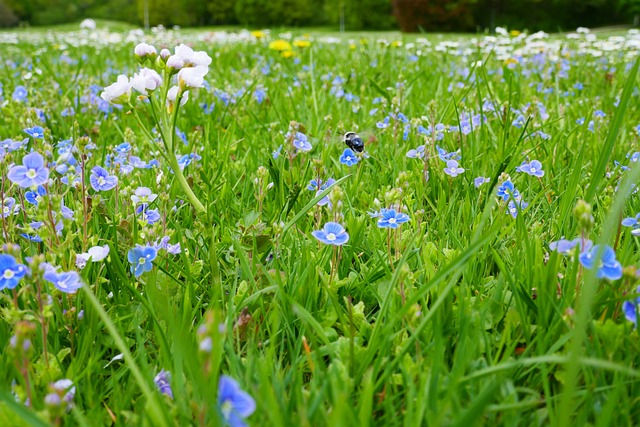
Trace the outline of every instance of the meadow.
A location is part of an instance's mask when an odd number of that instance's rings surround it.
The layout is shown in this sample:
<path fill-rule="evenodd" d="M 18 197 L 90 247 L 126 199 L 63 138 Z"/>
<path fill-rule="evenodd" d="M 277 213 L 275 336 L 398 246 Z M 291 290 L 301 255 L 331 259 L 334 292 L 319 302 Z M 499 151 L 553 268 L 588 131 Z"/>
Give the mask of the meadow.
<path fill-rule="evenodd" d="M 259 31 L 130 30 L 89 25 L 62 31 L 23 30 L 0 33 L 0 425 L 156 425 L 306 426 L 637 425 L 640 421 L 640 344 L 637 327 L 640 304 L 640 161 L 640 90 L 637 83 L 640 32 L 631 30 L 603 36 L 586 30 L 556 35 L 499 30 L 498 34 L 461 36 Z"/>

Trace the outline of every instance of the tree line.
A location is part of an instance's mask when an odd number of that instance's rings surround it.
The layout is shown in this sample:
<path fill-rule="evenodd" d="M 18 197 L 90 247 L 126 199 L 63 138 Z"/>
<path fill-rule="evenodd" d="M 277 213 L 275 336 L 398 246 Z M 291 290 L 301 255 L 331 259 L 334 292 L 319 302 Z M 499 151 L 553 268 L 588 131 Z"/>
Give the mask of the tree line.
<path fill-rule="evenodd" d="M 252 28 L 294 26 L 327 26 L 337 28 L 342 26 L 347 30 L 385 30 L 399 28 L 406 31 L 481 31 L 499 26 L 520 29 L 553 31 L 574 29 L 579 26 L 593 27 L 620 24 L 637 24 L 640 0 L 234 0 L 0 0 L 0 26 L 30 25 L 43 26 L 78 21 L 85 18 L 117 20 L 143 26 L 146 9 L 149 25 L 184 26 L 239 25 Z"/>

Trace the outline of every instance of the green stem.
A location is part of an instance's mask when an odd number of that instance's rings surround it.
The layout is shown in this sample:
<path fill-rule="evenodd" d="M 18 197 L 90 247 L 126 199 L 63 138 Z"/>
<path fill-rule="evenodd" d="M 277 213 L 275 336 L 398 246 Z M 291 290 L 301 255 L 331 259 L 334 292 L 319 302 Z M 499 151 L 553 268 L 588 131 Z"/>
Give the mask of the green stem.
<path fill-rule="evenodd" d="M 177 180 L 192 206 L 200 213 L 205 213 L 206 209 L 195 194 L 186 180 L 184 175 L 181 169 L 175 156 L 169 156 L 168 159 L 170 165 Z"/>

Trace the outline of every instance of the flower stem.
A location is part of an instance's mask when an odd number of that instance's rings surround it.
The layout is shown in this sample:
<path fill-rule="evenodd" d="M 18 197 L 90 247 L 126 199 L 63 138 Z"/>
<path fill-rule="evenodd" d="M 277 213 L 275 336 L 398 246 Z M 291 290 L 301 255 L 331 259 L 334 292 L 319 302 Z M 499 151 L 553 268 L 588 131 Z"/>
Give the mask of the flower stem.
<path fill-rule="evenodd" d="M 187 197 L 189 201 L 198 213 L 205 213 L 206 209 L 195 194 L 186 180 L 184 175 L 181 169 L 175 156 L 169 156 L 168 160 L 175 176 L 183 191 Z"/>

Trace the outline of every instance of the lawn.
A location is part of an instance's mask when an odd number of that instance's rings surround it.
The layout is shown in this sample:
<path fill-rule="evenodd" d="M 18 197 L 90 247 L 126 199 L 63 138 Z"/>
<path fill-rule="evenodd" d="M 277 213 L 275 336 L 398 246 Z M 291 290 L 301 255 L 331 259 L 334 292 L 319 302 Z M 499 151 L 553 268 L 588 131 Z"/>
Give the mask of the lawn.
<path fill-rule="evenodd" d="M 497 35 L 413 35 L 294 30 L 142 30 L 98 21 L 97 29 L 27 29 L 0 32 L 0 425 L 213 425 L 250 426 L 633 425 L 640 423 L 640 343 L 637 330 L 640 290 L 640 109 L 637 79 L 640 32 L 617 30 L 555 34 L 498 31 Z"/>

